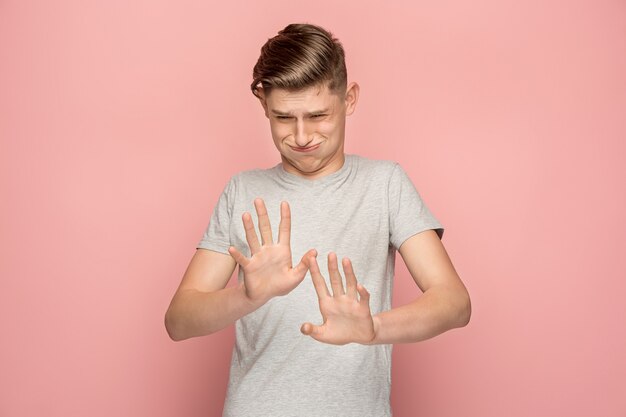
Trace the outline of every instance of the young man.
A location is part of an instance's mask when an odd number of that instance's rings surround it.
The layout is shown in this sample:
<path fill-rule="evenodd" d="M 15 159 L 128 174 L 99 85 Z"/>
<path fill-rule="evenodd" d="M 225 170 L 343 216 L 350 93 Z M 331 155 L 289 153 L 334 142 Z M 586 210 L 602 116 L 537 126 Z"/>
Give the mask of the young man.
<path fill-rule="evenodd" d="M 237 331 L 223 416 L 312 416 L 373 417 L 390 416 L 391 344 L 420 341 L 467 324 L 470 316 L 470 299 L 442 244 L 443 227 L 431 213 L 399 164 L 344 154 L 345 120 L 355 110 L 360 88 L 355 82 L 347 83 L 343 47 L 327 30 L 309 24 L 291 24 L 264 45 L 253 73 L 252 91 L 262 105 L 282 162 L 272 168 L 246 171 L 233 176 L 221 195 L 204 234 L 166 314 L 165 321 L 170 338 L 178 340 L 210 334 L 234 323 Z M 392 283 L 396 249 L 400 253 L 410 273 L 423 294 L 411 303 L 391 310 Z M 225 287 L 237 263 L 239 285 Z"/>

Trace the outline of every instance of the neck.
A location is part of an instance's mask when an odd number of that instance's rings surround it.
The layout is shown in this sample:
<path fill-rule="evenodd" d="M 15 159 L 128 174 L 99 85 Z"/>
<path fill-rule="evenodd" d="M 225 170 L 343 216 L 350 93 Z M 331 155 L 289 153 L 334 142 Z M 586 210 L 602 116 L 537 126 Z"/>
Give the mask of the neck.
<path fill-rule="evenodd" d="M 324 177 L 340 170 L 343 166 L 345 162 L 345 155 L 341 149 L 339 152 L 325 160 L 308 163 L 305 162 L 291 161 L 283 156 L 281 156 L 283 169 L 287 172 L 301 177 L 303 178 L 312 180 Z"/>

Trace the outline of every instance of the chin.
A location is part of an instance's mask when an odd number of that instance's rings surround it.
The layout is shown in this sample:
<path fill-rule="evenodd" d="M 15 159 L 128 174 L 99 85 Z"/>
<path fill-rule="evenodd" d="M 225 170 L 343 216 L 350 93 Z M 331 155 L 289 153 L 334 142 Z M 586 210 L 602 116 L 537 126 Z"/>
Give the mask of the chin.
<path fill-rule="evenodd" d="M 315 158 L 303 156 L 293 158 L 291 157 L 283 157 L 283 161 L 285 161 L 298 170 L 304 173 L 314 173 L 319 170 L 321 164 L 321 160 L 319 158 Z"/>

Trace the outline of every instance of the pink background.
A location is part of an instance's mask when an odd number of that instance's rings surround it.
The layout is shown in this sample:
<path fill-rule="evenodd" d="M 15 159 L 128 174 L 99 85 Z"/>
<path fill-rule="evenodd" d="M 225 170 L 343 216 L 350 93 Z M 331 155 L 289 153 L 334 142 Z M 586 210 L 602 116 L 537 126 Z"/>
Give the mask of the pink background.
<path fill-rule="evenodd" d="M 422 343 L 395 346 L 392 401 L 396 416 L 464 417 L 626 416 L 625 252 L 626 242 L 626 4 L 622 1 L 565 1 L 383 2 L 277 1 L 268 2 L 50 1 L 0 1 L 0 234 L 0 416 L 217 416 L 221 413 L 233 335 L 232 328 L 211 336 L 174 343 L 166 335 L 162 317 L 206 226 L 211 210 L 228 177 L 239 170 L 274 165 L 278 161 L 266 119 L 248 87 L 261 44 L 290 22 L 315 22 L 333 31 L 346 47 L 349 79 L 361 83 L 361 97 L 355 114 L 348 119 L 347 152 L 401 162 L 446 230 L 444 242 L 473 299 L 471 325 Z M 419 293 L 404 268 L 399 268 L 394 304 L 405 303 Z"/>

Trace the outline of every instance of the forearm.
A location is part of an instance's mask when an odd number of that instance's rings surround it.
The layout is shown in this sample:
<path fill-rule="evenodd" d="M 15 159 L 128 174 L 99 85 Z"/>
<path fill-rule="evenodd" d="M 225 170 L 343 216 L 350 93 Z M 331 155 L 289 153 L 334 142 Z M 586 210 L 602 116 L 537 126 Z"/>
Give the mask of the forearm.
<path fill-rule="evenodd" d="M 253 303 L 246 297 L 244 288 L 241 284 L 236 286 L 222 289 L 212 292 L 202 292 L 194 290 L 183 290 L 172 302 L 165 316 L 165 326 L 171 338 L 176 341 L 210 334 L 222 329 L 233 323 L 240 318 L 255 310 L 260 306 Z"/>
<path fill-rule="evenodd" d="M 451 329 L 465 326 L 469 321 L 471 310 L 469 296 L 465 290 L 453 289 L 442 287 L 434 287 L 424 292 L 421 296 L 411 303 L 380 313 L 374 316 L 375 331 L 376 335 L 370 344 L 385 344 L 417 342 L 431 338 Z"/>

